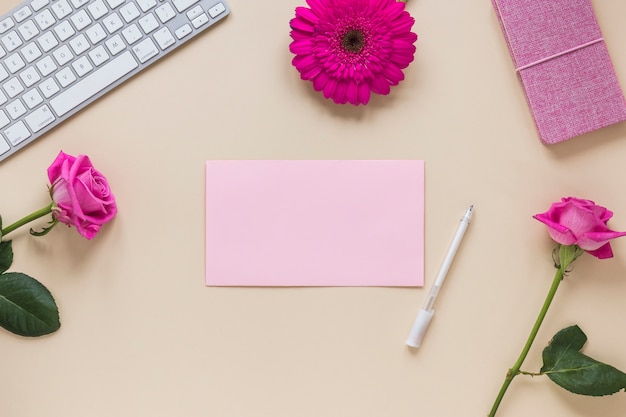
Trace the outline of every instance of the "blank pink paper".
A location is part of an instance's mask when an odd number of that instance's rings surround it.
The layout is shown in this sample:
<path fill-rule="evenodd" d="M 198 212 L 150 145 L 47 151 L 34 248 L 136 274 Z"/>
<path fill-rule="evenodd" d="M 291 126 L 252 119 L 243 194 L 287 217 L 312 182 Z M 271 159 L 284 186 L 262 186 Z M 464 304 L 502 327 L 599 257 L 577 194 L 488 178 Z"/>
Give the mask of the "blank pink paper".
<path fill-rule="evenodd" d="M 424 162 L 420 160 L 264 160 L 214 160 L 206 162 L 206 285 L 214 286 L 422 286 L 424 266 Z"/>

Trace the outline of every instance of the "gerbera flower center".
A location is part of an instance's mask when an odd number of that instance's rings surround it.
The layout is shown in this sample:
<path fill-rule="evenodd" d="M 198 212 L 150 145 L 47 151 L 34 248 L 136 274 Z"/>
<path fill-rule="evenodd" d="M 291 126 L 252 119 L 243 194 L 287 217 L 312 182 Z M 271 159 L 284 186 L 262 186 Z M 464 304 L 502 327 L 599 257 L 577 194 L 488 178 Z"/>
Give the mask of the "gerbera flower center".
<path fill-rule="evenodd" d="M 351 29 L 344 34 L 342 39 L 341 44 L 346 51 L 353 53 L 359 53 L 363 50 L 365 43 L 365 38 L 364 33 L 358 30 Z"/>

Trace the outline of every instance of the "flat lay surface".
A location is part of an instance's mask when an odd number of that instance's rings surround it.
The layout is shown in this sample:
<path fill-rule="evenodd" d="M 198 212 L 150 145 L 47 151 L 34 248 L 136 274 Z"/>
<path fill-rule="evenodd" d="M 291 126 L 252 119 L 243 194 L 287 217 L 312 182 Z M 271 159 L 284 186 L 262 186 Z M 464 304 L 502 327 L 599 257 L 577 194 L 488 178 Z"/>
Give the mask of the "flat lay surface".
<path fill-rule="evenodd" d="M 532 218 L 565 196 L 590 199 L 615 212 L 609 223 L 613 230 L 626 231 L 626 195 L 623 191 L 626 156 L 626 123 L 617 124 L 550 146 L 541 143 L 491 2 L 453 0 L 445 2 L 408 1 L 406 10 L 415 18 L 416 58 L 404 71 L 405 78 L 386 96 L 373 94 L 367 106 L 338 105 L 324 98 L 291 64 L 289 22 L 304 1 L 258 2 L 231 0 L 229 17 L 0 164 L 0 212 L 5 225 L 48 203 L 46 169 L 60 151 L 87 155 L 107 177 L 118 204 L 118 215 L 89 242 L 60 224 L 42 240 L 28 235 L 27 227 L 13 233 L 14 269 L 36 277 L 51 291 L 58 303 L 62 325 L 58 332 L 32 340 L 0 330 L 0 416 L 132 417 L 139 416 L 301 417 L 340 416 L 448 417 L 487 416 L 507 370 L 516 360 L 556 273 L 551 254 L 553 244 L 544 224 Z M 206 287 L 206 160 L 424 160 L 424 287 Z M 626 370 L 624 318 L 626 289 L 626 239 L 611 241 L 614 257 L 606 260 L 583 254 L 561 284 L 522 369 L 535 373 L 542 367 L 541 350 L 558 330 L 577 323 L 589 339 L 582 352 L 621 369 Z M 598 399 L 570 394 L 544 377 L 519 376 L 513 381 L 497 413 L 503 417 L 539 416 L 622 417 L 626 412 L 626 393 Z M 436 312 L 420 349 L 409 349 L 404 342 L 433 282 L 463 213 L 473 203 L 475 213 L 434 307 Z M 626 3 L 594 0 L 592 4 L 620 85 L 626 88 Z M 8 11 L 20 2 L 5 0 L 1 7 Z"/>

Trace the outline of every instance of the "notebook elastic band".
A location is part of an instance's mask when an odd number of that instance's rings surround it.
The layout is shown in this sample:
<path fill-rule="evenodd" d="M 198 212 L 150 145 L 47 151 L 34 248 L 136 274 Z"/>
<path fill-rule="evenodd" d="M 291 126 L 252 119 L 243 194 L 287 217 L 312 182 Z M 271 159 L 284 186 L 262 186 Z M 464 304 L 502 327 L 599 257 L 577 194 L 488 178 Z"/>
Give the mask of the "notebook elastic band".
<path fill-rule="evenodd" d="M 518 72 L 531 67 L 564 55 L 589 46 L 604 40 L 602 37 L 598 39 L 594 40 L 572 48 L 553 55 L 547 57 L 528 64 L 523 66 L 516 69 L 516 72 Z"/>

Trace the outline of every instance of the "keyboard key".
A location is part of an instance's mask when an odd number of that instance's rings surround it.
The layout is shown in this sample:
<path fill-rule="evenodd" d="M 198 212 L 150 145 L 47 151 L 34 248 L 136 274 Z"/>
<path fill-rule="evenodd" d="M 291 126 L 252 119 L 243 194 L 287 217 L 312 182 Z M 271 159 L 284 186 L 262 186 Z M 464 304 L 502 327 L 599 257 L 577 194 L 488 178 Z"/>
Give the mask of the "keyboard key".
<path fill-rule="evenodd" d="M 14 17 L 15 19 L 18 23 L 23 21 L 27 18 L 32 15 L 32 12 L 28 6 L 24 6 L 14 13 Z"/>
<path fill-rule="evenodd" d="M 41 80 L 41 78 L 38 73 L 35 67 L 29 67 L 20 73 L 20 77 L 24 85 L 28 88 L 32 86 L 36 83 Z"/>
<path fill-rule="evenodd" d="M 66 87 L 76 81 L 76 77 L 72 71 L 69 67 L 65 67 L 55 74 L 55 77 L 62 87 Z"/>
<path fill-rule="evenodd" d="M 15 24 L 12 18 L 8 17 L 0 21 L 0 34 L 4 33 L 13 27 Z"/>
<path fill-rule="evenodd" d="M 14 146 L 18 144 L 26 139 L 31 136 L 30 132 L 26 126 L 23 121 L 19 121 L 8 128 L 4 132 L 4 134 L 7 138 Z"/>
<path fill-rule="evenodd" d="M 11 149 L 7 142 L 0 136 L 0 154 L 3 154 L 7 152 Z"/>
<path fill-rule="evenodd" d="M 41 91 L 44 96 L 44 97 L 49 98 L 53 96 L 55 94 L 60 91 L 60 88 L 53 78 L 49 78 L 45 80 L 39 85 L 40 92 Z"/>
<path fill-rule="evenodd" d="M 9 118 L 4 111 L 0 110 L 0 128 L 2 128 L 6 126 L 11 122 Z M 0 143 L 1 145 L 1 141 Z"/>
<path fill-rule="evenodd" d="M 112 14 L 104 18 L 102 22 L 109 33 L 111 34 L 122 28 L 124 24 L 121 19 L 117 13 L 112 13 Z"/>
<path fill-rule="evenodd" d="M 62 46 L 54 51 L 53 52 L 53 56 L 60 67 L 66 64 L 72 60 L 73 56 L 68 46 L 66 45 L 62 45 Z"/>
<path fill-rule="evenodd" d="M 79 77 L 83 77 L 86 74 L 93 70 L 93 67 L 86 56 L 82 56 L 72 63 L 72 66 Z"/>
<path fill-rule="evenodd" d="M 40 30 L 45 30 L 54 25 L 55 21 L 56 22 L 49 9 L 47 9 L 35 16 L 35 21 L 39 27 Z"/>
<path fill-rule="evenodd" d="M 47 105 L 45 105 L 32 112 L 24 119 L 30 128 L 34 133 L 37 132 L 55 120 L 54 116 Z"/>
<path fill-rule="evenodd" d="M 50 105 L 58 116 L 62 116 L 82 103 L 100 92 L 105 88 L 139 66 L 130 52 L 126 51 L 117 57 L 57 96 L 50 101 Z"/>
<path fill-rule="evenodd" d="M 132 25 L 123 30 L 122 33 L 126 41 L 129 45 L 132 45 L 143 37 L 142 33 L 136 24 L 132 24 Z"/>
<path fill-rule="evenodd" d="M 54 72 L 57 68 L 57 67 L 53 60 L 51 56 L 47 56 L 38 61 L 36 65 L 41 74 L 45 77 L 49 75 Z"/>
<path fill-rule="evenodd" d="M 32 89 L 25 93 L 22 97 L 22 98 L 26 104 L 29 109 L 32 109 L 43 102 L 43 98 L 37 89 Z"/>
<path fill-rule="evenodd" d="M 114 9 L 119 6 L 125 3 L 125 0 L 107 0 L 107 3 L 111 9 Z"/>
<path fill-rule="evenodd" d="M 34 11 L 38 11 L 49 4 L 49 0 L 33 0 L 30 4 Z"/>
<path fill-rule="evenodd" d="M 105 40 L 105 44 L 112 55 L 116 55 L 125 49 L 126 45 L 122 39 L 119 35 L 116 35 L 106 41 Z"/>
<path fill-rule="evenodd" d="M 178 11 L 178 12 L 182 12 L 198 2 L 200 0 L 171 0 Z"/>
<path fill-rule="evenodd" d="M 150 13 L 141 18 L 138 22 L 144 32 L 144 33 L 148 34 L 158 28 L 159 24 L 155 16 L 151 13 Z"/>
<path fill-rule="evenodd" d="M 151 58 L 157 55 L 159 51 L 154 43 L 151 38 L 147 38 L 142 41 L 132 48 L 137 57 L 142 64 L 147 61 Z"/>
<path fill-rule="evenodd" d="M 78 9 L 89 2 L 89 0 L 71 0 L 71 2 L 72 4 L 75 9 Z"/>
<path fill-rule="evenodd" d="M 92 23 L 92 21 L 87 13 L 84 9 L 81 9 L 75 14 L 71 17 L 72 22 L 76 28 L 76 30 L 80 31 Z"/>
<path fill-rule="evenodd" d="M 204 12 L 201 6 L 195 6 L 186 13 L 187 16 L 189 20 L 192 20 L 197 17 Z"/>
<path fill-rule="evenodd" d="M 26 109 L 21 100 L 18 99 L 6 105 L 5 109 L 8 113 L 10 117 L 14 120 L 26 113 Z"/>
<path fill-rule="evenodd" d="M 89 56 L 95 65 L 98 66 L 102 65 L 104 63 L 110 58 L 105 49 L 102 45 L 100 45 L 93 50 L 89 52 Z"/>
<path fill-rule="evenodd" d="M 57 35 L 60 41 L 62 42 L 68 39 L 75 34 L 75 32 L 71 25 L 69 21 L 66 20 L 61 22 L 61 23 L 54 27 L 54 31 Z"/>
<path fill-rule="evenodd" d="M 192 21 L 192 24 L 196 29 L 207 23 L 208 23 L 209 19 L 207 15 L 203 13 L 201 15 L 196 18 Z"/>
<path fill-rule="evenodd" d="M 70 14 L 72 10 L 70 6 L 67 2 L 66 0 L 60 0 L 52 4 L 51 8 L 54 14 L 57 18 L 57 19 L 61 19 L 69 15 L 71 15 Z"/>
<path fill-rule="evenodd" d="M 50 32 L 47 32 L 43 34 L 37 39 L 37 42 L 44 52 L 48 52 L 54 48 L 58 45 L 58 42 L 55 36 Z"/>
<path fill-rule="evenodd" d="M 13 77 L 3 84 L 3 88 L 9 97 L 9 98 L 13 98 L 17 96 L 19 94 L 24 91 L 24 88 L 18 79 L 19 78 Z"/>
<path fill-rule="evenodd" d="M 178 39 L 181 39 L 188 35 L 192 32 L 191 26 L 188 24 L 186 24 L 176 30 L 175 33 L 175 34 Z"/>
<path fill-rule="evenodd" d="M 88 5 L 87 7 L 92 16 L 94 20 L 98 20 L 100 18 L 104 16 L 108 13 L 108 9 L 107 8 L 102 0 L 96 0 L 96 1 Z"/>
<path fill-rule="evenodd" d="M 224 3 L 219 3 L 209 9 L 208 12 L 211 17 L 211 18 L 215 18 L 221 14 L 226 10 L 224 5 L 222 4 Z"/>
<path fill-rule="evenodd" d="M 157 2 L 156 0 L 137 0 L 137 4 L 138 3 L 140 8 L 144 13 L 156 6 Z"/>
<path fill-rule="evenodd" d="M 22 41 L 16 31 L 11 31 L 1 38 L 1 42 L 5 47 L 8 52 L 10 52 L 16 49 L 20 46 L 22 45 Z"/>
<path fill-rule="evenodd" d="M 5 80 L 9 77 L 9 73 L 6 70 L 1 64 L 0 66 L 0 81 L 4 81 Z"/>
<path fill-rule="evenodd" d="M 163 23 L 167 22 L 176 16 L 176 13 L 172 7 L 169 3 L 164 3 L 163 5 L 158 7 L 155 11 L 161 22 Z"/>
<path fill-rule="evenodd" d="M 92 44 L 96 44 L 102 40 L 106 38 L 107 35 L 106 32 L 99 23 L 97 23 L 88 29 L 87 29 L 86 33 L 88 37 Z"/>
<path fill-rule="evenodd" d="M 3 104 L 5 104 L 8 100 L 4 93 L 0 90 L 0 105 Z"/>
<path fill-rule="evenodd" d="M 19 98 L 10 103 L 6 106 L 6 110 L 9 114 L 10 117 L 15 120 L 16 119 L 22 115 L 26 113 L 26 109 L 24 105 Z"/>
<path fill-rule="evenodd" d="M 140 12 L 138 8 L 136 7 L 134 3 L 130 2 L 121 8 L 120 11 L 121 14 L 126 23 L 129 23 L 140 16 Z"/>
<path fill-rule="evenodd" d="M 15 53 L 5 59 L 5 64 L 10 73 L 15 73 L 19 70 L 23 68 L 25 65 L 25 63 L 21 57 L 19 53 Z"/>
<path fill-rule="evenodd" d="M 87 40 L 87 39 L 84 34 L 80 34 L 72 39 L 69 43 L 72 49 L 76 55 L 79 55 L 88 50 L 91 46 Z"/>
<path fill-rule="evenodd" d="M 40 57 L 41 57 L 42 53 L 41 51 L 34 42 L 32 42 L 28 44 L 20 51 L 28 63 L 32 63 L 33 62 Z"/>
<path fill-rule="evenodd" d="M 18 31 L 22 36 L 24 40 L 24 41 L 28 41 L 33 38 L 39 34 L 39 31 L 36 26 L 33 20 L 29 20 L 24 23 L 18 27 Z"/>
<path fill-rule="evenodd" d="M 160 48 L 164 50 L 175 43 L 175 39 L 167 27 L 164 27 L 156 32 L 155 32 L 153 36 Z"/>

